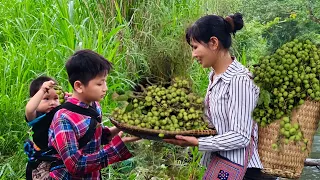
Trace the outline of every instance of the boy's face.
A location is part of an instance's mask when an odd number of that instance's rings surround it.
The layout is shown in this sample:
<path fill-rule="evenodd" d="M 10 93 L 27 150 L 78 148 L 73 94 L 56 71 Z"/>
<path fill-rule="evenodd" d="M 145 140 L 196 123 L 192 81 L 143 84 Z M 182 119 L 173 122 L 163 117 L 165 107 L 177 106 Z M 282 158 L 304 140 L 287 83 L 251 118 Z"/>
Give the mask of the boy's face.
<path fill-rule="evenodd" d="M 94 79 L 90 80 L 86 87 L 84 86 L 82 95 L 86 102 L 101 101 L 104 97 L 106 94 L 107 90 L 108 90 L 106 81 L 107 77 L 107 75 L 103 74 L 99 74 L 101 75 L 97 75 Z"/>
<path fill-rule="evenodd" d="M 43 98 L 37 108 L 37 111 L 40 112 L 47 113 L 51 111 L 54 108 L 60 104 L 58 96 L 55 90 L 51 88 L 43 97 Z"/>

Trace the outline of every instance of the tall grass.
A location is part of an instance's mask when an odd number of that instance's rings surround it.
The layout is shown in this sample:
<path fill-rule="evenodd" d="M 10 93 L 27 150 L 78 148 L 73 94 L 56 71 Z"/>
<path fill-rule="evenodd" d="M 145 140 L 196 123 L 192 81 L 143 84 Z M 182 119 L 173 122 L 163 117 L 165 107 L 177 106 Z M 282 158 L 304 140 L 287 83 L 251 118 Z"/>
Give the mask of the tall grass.
<path fill-rule="evenodd" d="M 28 85 L 32 79 L 43 74 L 55 77 L 66 91 L 71 91 L 64 68 L 64 64 L 67 59 L 75 50 L 86 48 L 92 49 L 100 53 L 109 59 L 114 65 L 114 70 L 111 75 L 109 81 L 109 91 L 124 90 L 129 88 L 138 77 L 133 75 L 137 72 L 127 68 L 129 63 L 124 59 L 131 54 L 123 53 L 118 53 L 126 50 L 120 49 L 122 39 L 121 34 L 128 30 L 128 22 L 122 19 L 120 12 L 115 12 L 118 18 L 104 17 L 102 4 L 95 1 L 42 0 L 36 1 L 27 0 L 25 1 L 4 1 L 0 3 L 2 16 L 0 18 L 0 80 L 0 110 L 2 114 L 0 118 L 1 123 L 0 130 L 0 158 L 3 164 L 0 176 L 8 178 L 17 179 L 23 172 L 24 161 L 10 157 L 17 151 L 22 155 L 22 145 L 25 138 L 27 128 L 24 119 L 24 106 L 28 97 Z M 111 103 L 109 97 L 102 104 L 105 111 L 115 107 L 116 103 Z M 137 58 L 135 64 L 144 64 Z M 12 166 L 12 164 L 20 162 L 20 166 Z M 117 4 L 115 0 L 113 4 Z"/>

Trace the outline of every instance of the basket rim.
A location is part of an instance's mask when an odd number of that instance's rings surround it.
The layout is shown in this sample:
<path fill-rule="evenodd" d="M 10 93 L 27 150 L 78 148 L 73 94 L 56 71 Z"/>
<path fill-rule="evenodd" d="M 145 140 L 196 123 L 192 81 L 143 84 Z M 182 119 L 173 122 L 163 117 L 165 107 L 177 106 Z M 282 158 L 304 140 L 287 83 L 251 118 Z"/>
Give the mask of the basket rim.
<path fill-rule="evenodd" d="M 112 124 L 113 124 L 120 129 L 138 131 L 142 133 L 156 134 L 157 135 L 161 133 L 167 135 L 182 135 L 186 134 L 193 135 L 191 134 L 204 135 L 216 135 L 217 133 L 218 132 L 214 129 L 204 130 L 194 130 L 176 131 L 160 130 L 156 130 L 144 128 L 134 126 L 123 123 L 118 122 L 118 121 L 111 117 L 109 117 L 110 120 Z"/>

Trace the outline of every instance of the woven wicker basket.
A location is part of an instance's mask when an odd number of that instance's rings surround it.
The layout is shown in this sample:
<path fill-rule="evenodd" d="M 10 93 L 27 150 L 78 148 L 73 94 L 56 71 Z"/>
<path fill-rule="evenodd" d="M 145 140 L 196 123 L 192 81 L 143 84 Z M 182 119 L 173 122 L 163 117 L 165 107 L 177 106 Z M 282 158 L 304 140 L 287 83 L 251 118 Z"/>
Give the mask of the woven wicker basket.
<path fill-rule="evenodd" d="M 165 138 L 169 139 L 175 137 L 175 135 L 195 136 L 196 137 L 208 136 L 215 135 L 217 134 L 216 130 L 211 129 L 207 130 L 197 130 L 177 131 L 171 131 L 159 130 L 155 130 L 143 128 L 138 127 L 122 123 L 120 123 L 112 118 L 110 118 L 110 121 L 117 127 L 123 131 L 132 135 L 143 138 L 144 139 L 157 140 L 161 140 Z M 165 137 L 161 138 L 159 136 L 160 133 L 164 134 L 164 136 Z"/>
<path fill-rule="evenodd" d="M 291 115 L 291 122 L 295 123 L 299 123 L 302 132 L 305 139 L 308 139 L 307 149 L 303 152 L 299 143 L 289 142 L 291 143 L 285 144 L 282 139 L 280 142 L 280 147 L 276 150 L 272 149 L 272 144 L 277 142 L 279 139 L 278 137 L 280 132 L 280 120 L 275 121 L 266 127 L 259 127 L 259 141 L 258 145 L 259 153 L 264 169 L 265 173 L 281 177 L 295 179 L 300 177 L 304 166 L 304 161 L 309 155 L 311 151 L 312 147 L 313 138 L 317 130 L 320 116 L 320 103 L 312 101 L 307 101 L 297 109 L 294 110 Z"/>

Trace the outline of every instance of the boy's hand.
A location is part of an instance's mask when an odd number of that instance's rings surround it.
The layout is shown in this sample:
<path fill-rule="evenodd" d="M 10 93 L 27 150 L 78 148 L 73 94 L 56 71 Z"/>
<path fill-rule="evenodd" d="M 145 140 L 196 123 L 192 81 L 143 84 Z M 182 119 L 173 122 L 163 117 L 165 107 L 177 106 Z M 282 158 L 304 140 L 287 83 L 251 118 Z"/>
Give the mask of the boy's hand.
<path fill-rule="evenodd" d="M 51 80 L 49 81 L 47 81 L 42 84 L 41 89 L 44 93 L 46 93 L 50 90 L 49 89 L 53 88 L 53 87 L 55 84 L 55 82 Z"/>
<path fill-rule="evenodd" d="M 121 138 L 124 143 L 133 142 L 137 141 L 141 139 L 140 137 L 130 136 L 132 137 L 122 137 L 123 135 L 123 131 L 120 131 L 118 134 Z"/>
<path fill-rule="evenodd" d="M 121 130 L 119 129 L 115 126 L 111 127 L 109 127 L 109 129 L 111 133 L 111 135 L 112 137 L 118 134 Z"/>

